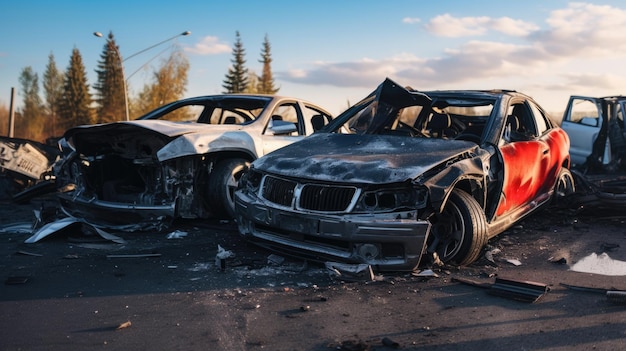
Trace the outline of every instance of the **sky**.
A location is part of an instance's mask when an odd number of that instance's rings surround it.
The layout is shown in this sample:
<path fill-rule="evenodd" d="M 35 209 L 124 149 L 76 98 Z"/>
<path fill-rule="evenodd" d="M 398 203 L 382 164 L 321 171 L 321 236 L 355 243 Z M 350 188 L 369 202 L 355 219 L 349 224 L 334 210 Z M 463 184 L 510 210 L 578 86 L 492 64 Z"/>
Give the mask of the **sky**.
<path fill-rule="evenodd" d="M 10 106 L 12 87 L 15 92 L 14 108 L 21 109 L 20 72 L 30 66 L 42 82 L 49 56 L 53 54 L 58 69 L 68 68 L 73 48 L 79 49 L 87 74 L 88 84 L 93 85 L 97 79 L 95 71 L 109 33 L 113 34 L 122 57 L 128 57 L 123 64 L 131 96 L 135 96 L 151 78 L 152 73 L 175 45 L 184 51 L 190 64 L 186 97 L 223 93 L 222 85 L 233 58 L 232 51 L 238 31 L 245 51 L 246 67 L 260 75 L 262 45 L 266 35 L 271 46 L 272 70 L 280 95 L 302 98 L 318 104 L 336 114 L 363 98 L 387 78 L 419 90 L 472 89 L 511 89 L 529 94 L 554 116 L 559 118 L 570 95 L 600 96 L 626 94 L 626 3 L 622 0 L 596 0 L 584 2 L 553 0 L 500 1 L 340 0 L 300 2 L 288 1 L 140 1 L 24 0 L 3 2 L 0 9 L 0 105 Z M 102 33 L 103 37 L 93 36 L 94 31 Z M 189 30 L 191 35 L 179 36 Z"/>

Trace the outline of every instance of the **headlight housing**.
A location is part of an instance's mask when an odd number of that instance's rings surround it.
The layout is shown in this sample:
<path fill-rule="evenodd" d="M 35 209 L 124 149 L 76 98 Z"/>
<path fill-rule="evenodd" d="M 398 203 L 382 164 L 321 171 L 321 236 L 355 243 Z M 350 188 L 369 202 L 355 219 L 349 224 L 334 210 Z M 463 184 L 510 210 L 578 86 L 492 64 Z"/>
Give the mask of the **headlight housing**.
<path fill-rule="evenodd" d="M 428 196 L 428 189 L 424 187 L 403 187 L 399 188 L 364 189 L 359 198 L 354 208 L 354 212 L 385 212 L 403 209 L 415 210 L 426 207 Z"/>

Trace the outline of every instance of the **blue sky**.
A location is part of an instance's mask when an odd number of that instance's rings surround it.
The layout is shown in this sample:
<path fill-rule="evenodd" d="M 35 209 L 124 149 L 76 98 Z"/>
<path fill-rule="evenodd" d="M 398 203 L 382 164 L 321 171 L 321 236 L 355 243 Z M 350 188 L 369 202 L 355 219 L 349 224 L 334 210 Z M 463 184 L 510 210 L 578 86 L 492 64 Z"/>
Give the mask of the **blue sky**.
<path fill-rule="evenodd" d="M 123 57 L 128 57 L 155 44 L 185 31 L 191 31 L 191 35 L 178 38 L 124 61 L 131 96 L 137 93 L 150 78 L 151 73 L 174 43 L 182 47 L 190 62 L 189 81 L 186 97 L 221 93 L 223 80 L 231 63 L 235 32 L 240 32 L 248 68 L 261 74 L 260 54 L 264 37 L 268 35 L 273 60 L 272 68 L 280 94 L 299 97 L 318 103 L 336 114 L 365 96 L 387 77 L 417 89 L 513 89 L 530 94 L 551 112 L 561 112 L 570 95 L 603 95 L 626 94 L 626 3 L 612 0 L 584 2 L 532 0 L 521 2 L 485 1 L 420 1 L 416 0 L 374 1 L 319 1 L 305 2 L 283 1 L 133 1 L 24 1 L 4 2 L 0 12 L 0 105 L 9 106 L 11 87 L 16 89 L 16 108 L 21 108 L 18 74 L 24 67 L 31 66 L 41 81 L 50 54 L 54 55 L 58 68 L 66 70 L 73 48 L 79 48 L 91 86 L 96 80 L 95 70 L 105 43 L 104 38 L 95 37 L 92 32 L 113 33 Z"/>

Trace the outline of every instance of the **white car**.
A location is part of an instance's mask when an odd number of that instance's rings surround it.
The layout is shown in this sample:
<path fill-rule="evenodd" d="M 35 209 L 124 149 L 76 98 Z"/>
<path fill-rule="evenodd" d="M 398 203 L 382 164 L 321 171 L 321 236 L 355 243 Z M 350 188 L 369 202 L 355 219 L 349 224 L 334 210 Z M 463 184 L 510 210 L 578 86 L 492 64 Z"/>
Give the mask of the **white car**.
<path fill-rule="evenodd" d="M 597 97 L 577 96 L 571 96 L 564 114 L 561 126 L 568 134 L 571 142 L 569 151 L 571 156 L 572 167 L 587 172 L 597 173 L 625 166 L 621 165 L 623 156 L 626 151 L 626 144 L 624 132 L 624 112 L 626 108 L 626 97 L 622 96 Z"/>
<path fill-rule="evenodd" d="M 58 195 L 62 208 L 69 216 L 81 218 L 90 223 L 128 230 L 138 230 L 162 226 L 177 218 L 206 218 L 212 216 L 231 219 L 234 214 L 233 195 L 241 175 L 252 161 L 270 152 L 299 140 L 321 128 L 332 119 L 331 114 L 318 105 L 295 98 L 269 95 L 225 94 L 184 99 L 161 107 L 135 120 L 74 127 L 65 132 L 63 141 L 72 152 L 55 166 L 58 188 L 65 190 Z"/>

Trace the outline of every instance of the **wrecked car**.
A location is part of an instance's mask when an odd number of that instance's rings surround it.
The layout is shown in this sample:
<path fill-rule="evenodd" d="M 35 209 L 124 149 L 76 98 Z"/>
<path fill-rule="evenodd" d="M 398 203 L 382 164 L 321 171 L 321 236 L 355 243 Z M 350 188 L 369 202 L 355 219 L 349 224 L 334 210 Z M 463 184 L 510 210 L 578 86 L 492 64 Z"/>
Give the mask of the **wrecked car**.
<path fill-rule="evenodd" d="M 241 175 L 252 161 L 265 154 L 299 140 L 319 129 L 331 120 L 331 114 L 318 105 L 290 97 L 241 94 L 226 94 L 189 98 L 163 106 L 137 120 L 73 127 L 65 132 L 63 141 L 72 152 L 55 167 L 59 188 L 64 190 L 58 195 L 62 209 L 67 214 L 101 226 L 126 230 L 139 230 L 167 226 L 173 219 L 182 218 L 232 217 L 234 209 L 233 194 Z"/>
<path fill-rule="evenodd" d="M 20 138 L 0 137 L 0 199 L 19 199 L 22 192 L 37 187 L 47 187 L 51 184 L 54 190 L 52 166 L 57 159 L 61 156 L 60 150 L 49 145 L 34 141 Z"/>
<path fill-rule="evenodd" d="M 624 113 L 626 106 L 626 96 L 591 97 L 587 96 L 570 96 L 560 127 L 567 132 L 571 140 L 570 151 L 572 167 L 579 170 L 583 173 L 611 173 L 625 170 L 626 164 L 624 157 L 626 153 L 626 139 L 624 133 Z"/>
<path fill-rule="evenodd" d="M 568 137 L 532 98 L 519 92 L 504 90 L 482 91 L 418 91 L 402 87 L 388 78 L 370 95 L 338 116 L 325 128 L 308 138 L 271 153 L 253 162 L 240 182 L 240 188 L 235 194 L 238 229 L 249 241 L 271 249 L 321 262 L 335 261 L 356 264 L 369 264 L 380 270 L 415 270 L 423 257 L 431 262 L 466 265 L 478 259 L 488 240 L 561 195 L 574 192 L 574 185 L 570 169 Z"/>

